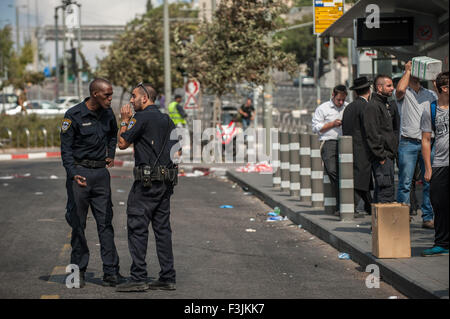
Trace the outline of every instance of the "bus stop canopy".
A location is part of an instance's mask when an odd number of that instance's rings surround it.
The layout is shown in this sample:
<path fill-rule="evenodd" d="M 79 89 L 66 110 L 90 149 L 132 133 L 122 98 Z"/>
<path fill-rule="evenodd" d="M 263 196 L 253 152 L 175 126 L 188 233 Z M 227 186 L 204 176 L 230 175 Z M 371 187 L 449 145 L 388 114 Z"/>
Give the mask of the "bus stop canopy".
<path fill-rule="evenodd" d="M 449 9 L 449 0 L 428 0 L 422 1 L 400 0 L 360 0 L 323 32 L 319 36 L 326 37 L 330 36 L 335 37 L 350 38 L 354 38 L 353 20 L 359 18 L 364 18 L 372 12 L 366 12 L 367 5 L 376 4 L 380 9 L 380 17 L 390 17 L 413 16 L 415 19 L 415 40 L 413 46 L 391 47 L 372 47 L 375 49 L 380 49 L 396 56 L 400 59 L 405 60 L 418 55 L 428 55 L 429 52 L 434 50 L 440 51 L 435 55 L 448 60 L 448 53 Z M 417 38 L 417 28 L 420 23 L 433 25 L 433 38 L 427 41 L 423 41 Z M 444 64 L 448 66 L 448 61 L 444 61 Z"/>

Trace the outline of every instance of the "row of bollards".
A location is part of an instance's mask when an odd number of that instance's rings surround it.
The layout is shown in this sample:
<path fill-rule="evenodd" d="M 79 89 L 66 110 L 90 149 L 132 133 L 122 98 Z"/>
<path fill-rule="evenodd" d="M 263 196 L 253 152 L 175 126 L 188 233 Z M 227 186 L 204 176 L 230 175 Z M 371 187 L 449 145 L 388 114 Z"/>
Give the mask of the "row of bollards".
<path fill-rule="evenodd" d="M 326 213 L 339 215 L 342 220 L 348 220 L 354 218 L 353 167 L 352 138 L 349 136 L 341 136 L 338 141 L 339 149 L 339 190 L 340 206 L 336 209 L 336 199 L 328 175 L 324 172 L 323 163 L 321 157 L 321 145 L 317 135 L 313 134 L 281 131 L 274 133 L 279 135 L 273 139 L 280 142 L 273 144 L 273 151 L 276 159 L 273 163 L 273 187 L 278 188 L 283 192 L 288 192 L 290 196 L 297 198 L 302 202 L 308 203 L 313 207 L 323 207 Z"/>

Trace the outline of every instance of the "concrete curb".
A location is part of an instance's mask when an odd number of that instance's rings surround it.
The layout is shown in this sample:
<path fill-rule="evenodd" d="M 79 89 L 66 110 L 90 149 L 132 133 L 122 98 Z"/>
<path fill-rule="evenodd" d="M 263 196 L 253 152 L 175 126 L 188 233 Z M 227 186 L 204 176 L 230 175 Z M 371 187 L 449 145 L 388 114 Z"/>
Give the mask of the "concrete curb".
<path fill-rule="evenodd" d="M 427 299 L 438 299 L 444 297 L 424 287 L 418 282 L 390 266 L 388 261 L 376 258 L 371 254 L 365 251 L 355 243 L 351 243 L 337 235 L 332 233 L 330 229 L 327 229 L 309 218 L 307 214 L 301 214 L 324 210 L 305 206 L 301 213 L 293 211 L 282 203 L 276 200 L 262 190 L 247 183 L 241 179 L 231 171 L 227 171 L 226 175 L 229 179 L 246 188 L 272 208 L 276 206 L 280 207 L 283 215 L 288 217 L 293 223 L 302 225 L 302 227 L 317 237 L 326 242 L 338 250 L 348 252 L 352 260 L 359 264 L 365 270 L 366 266 L 370 264 L 374 264 L 378 265 L 382 276 L 382 280 L 391 285 L 410 298 Z"/>

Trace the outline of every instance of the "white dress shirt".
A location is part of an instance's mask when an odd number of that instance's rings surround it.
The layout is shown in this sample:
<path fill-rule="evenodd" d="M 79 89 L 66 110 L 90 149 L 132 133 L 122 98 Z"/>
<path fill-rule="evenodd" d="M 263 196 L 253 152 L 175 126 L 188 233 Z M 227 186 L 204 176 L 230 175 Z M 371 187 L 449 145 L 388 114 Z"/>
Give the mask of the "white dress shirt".
<path fill-rule="evenodd" d="M 332 122 L 338 119 L 342 120 L 344 109 L 349 104 L 345 101 L 343 106 L 339 108 L 330 100 L 318 106 L 313 116 L 312 121 L 312 128 L 313 132 L 319 135 L 319 141 L 333 140 L 337 140 L 339 136 L 342 136 L 342 126 L 332 128 L 322 133 L 320 131 L 326 123 Z"/>

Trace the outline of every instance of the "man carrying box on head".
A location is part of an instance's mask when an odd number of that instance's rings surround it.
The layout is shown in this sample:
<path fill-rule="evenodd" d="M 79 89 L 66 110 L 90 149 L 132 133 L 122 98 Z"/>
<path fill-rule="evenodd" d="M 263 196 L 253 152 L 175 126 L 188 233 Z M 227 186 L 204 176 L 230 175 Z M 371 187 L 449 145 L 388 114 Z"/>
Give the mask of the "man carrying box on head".
<path fill-rule="evenodd" d="M 400 115 L 400 141 L 398 151 L 399 181 L 398 185 L 397 200 L 400 203 L 410 204 L 410 192 L 417 161 L 419 161 L 423 183 L 423 196 L 421 209 L 423 222 L 422 227 L 432 229 L 434 228 L 432 207 L 430 202 L 429 191 L 429 183 L 423 180 L 424 164 L 421 152 L 421 143 L 422 133 L 420 129 L 420 122 L 423 111 L 425 107 L 437 99 L 436 95 L 433 91 L 426 89 L 421 86 L 419 78 L 412 76 L 411 72 L 412 66 L 412 62 L 408 61 L 405 66 L 405 72 L 398 84 L 395 93 Z"/>

